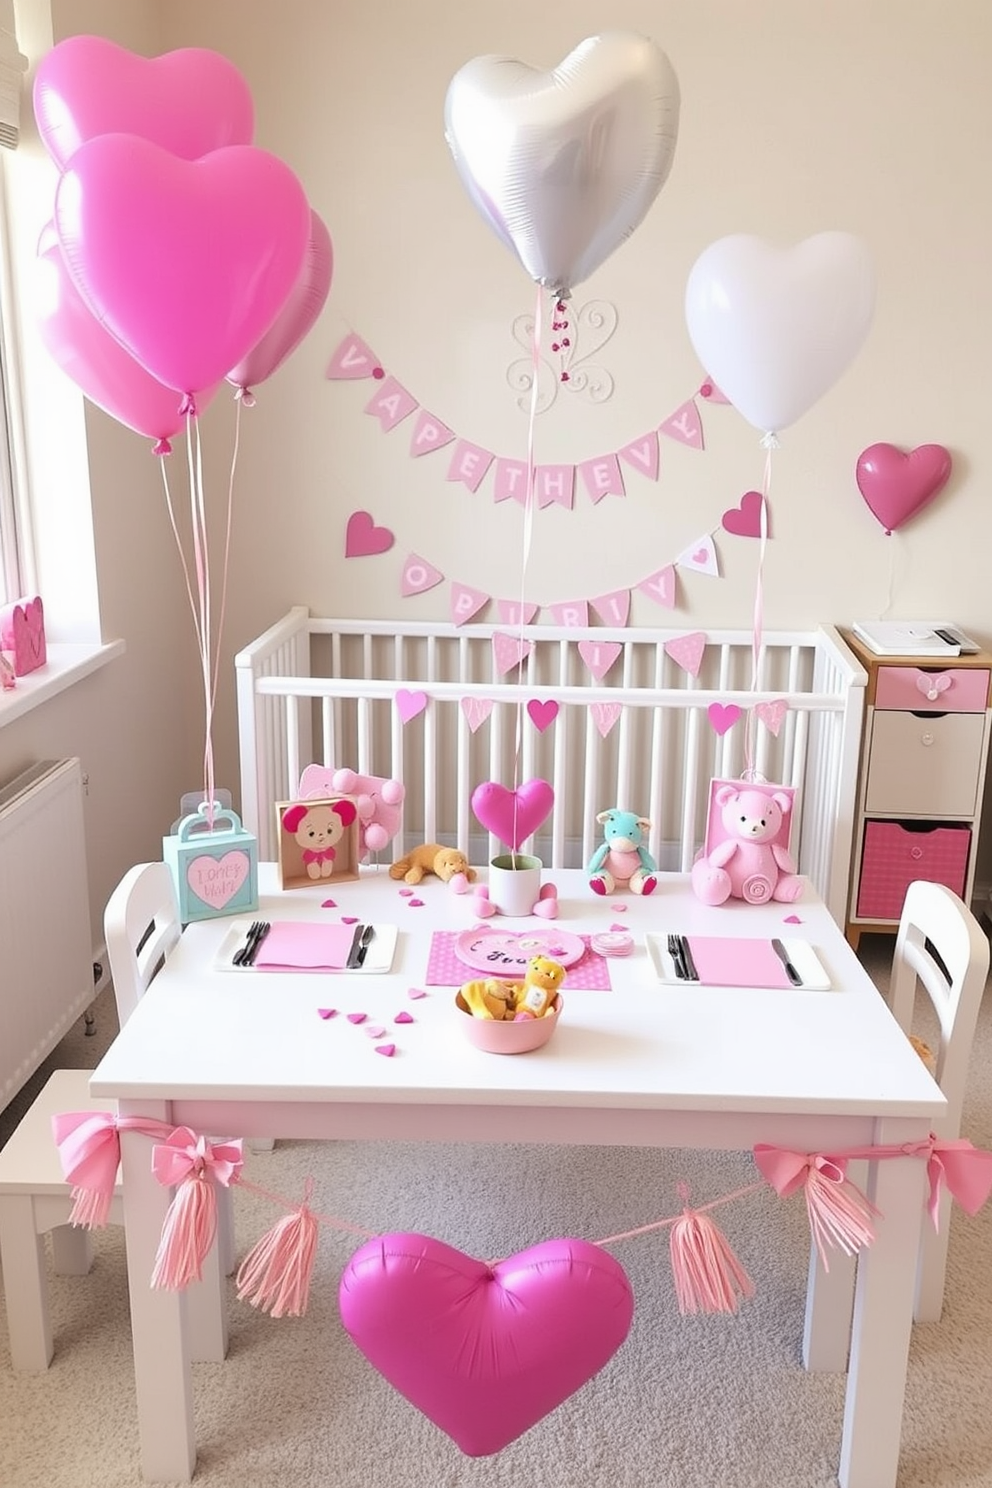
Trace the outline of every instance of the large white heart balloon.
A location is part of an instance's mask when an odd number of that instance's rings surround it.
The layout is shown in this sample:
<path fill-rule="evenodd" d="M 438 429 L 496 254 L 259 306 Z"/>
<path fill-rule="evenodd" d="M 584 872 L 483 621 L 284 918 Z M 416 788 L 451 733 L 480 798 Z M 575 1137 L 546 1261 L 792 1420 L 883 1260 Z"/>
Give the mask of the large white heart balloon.
<path fill-rule="evenodd" d="M 519 258 L 531 279 L 561 294 L 589 276 L 640 223 L 669 174 L 676 144 L 679 110 L 679 85 L 668 59 L 653 42 L 635 34 L 614 31 L 584 40 L 551 72 L 540 72 L 512 57 L 482 56 L 463 66 L 449 85 L 445 106 L 445 133 L 461 178 L 480 213 Z"/>
<path fill-rule="evenodd" d="M 854 235 L 837 231 L 817 234 L 792 247 L 779 247 L 750 234 L 731 235 L 715 242 L 696 260 L 687 282 L 685 309 L 689 335 L 704 369 L 739 412 L 755 427 L 771 434 L 791 425 L 835 383 L 863 344 L 871 322 L 874 303 L 874 273 L 866 245 Z"/>

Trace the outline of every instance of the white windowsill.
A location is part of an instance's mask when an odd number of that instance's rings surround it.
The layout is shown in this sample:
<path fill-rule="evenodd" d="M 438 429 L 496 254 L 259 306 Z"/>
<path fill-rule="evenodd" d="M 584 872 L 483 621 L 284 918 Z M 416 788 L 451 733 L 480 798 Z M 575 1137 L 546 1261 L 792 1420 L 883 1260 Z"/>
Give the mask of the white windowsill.
<path fill-rule="evenodd" d="M 47 649 L 47 661 L 45 666 L 17 679 L 14 689 L 0 692 L 0 727 L 11 722 L 60 693 L 124 653 L 125 643 L 122 639 L 107 643 L 85 644 L 48 644 Z"/>

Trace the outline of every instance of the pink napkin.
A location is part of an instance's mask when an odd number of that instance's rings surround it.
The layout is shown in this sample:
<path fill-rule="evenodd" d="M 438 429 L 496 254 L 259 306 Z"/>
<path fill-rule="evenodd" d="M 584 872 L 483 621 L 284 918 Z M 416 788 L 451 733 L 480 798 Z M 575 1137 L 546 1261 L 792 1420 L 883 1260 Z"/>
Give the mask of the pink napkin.
<path fill-rule="evenodd" d="M 254 964 L 258 969 L 288 969 L 311 970 L 344 969 L 354 940 L 356 926 L 303 921 L 305 922 L 280 921 L 272 923 L 270 930 L 263 940 Z"/>
<path fill-rule="evenodd" d="M 792 985 L 781 961 L 772 947 L 770 940 L 726 937 L 688 936 L 688 942 L 700 981 L 711 986 L 787 988 Z"/>

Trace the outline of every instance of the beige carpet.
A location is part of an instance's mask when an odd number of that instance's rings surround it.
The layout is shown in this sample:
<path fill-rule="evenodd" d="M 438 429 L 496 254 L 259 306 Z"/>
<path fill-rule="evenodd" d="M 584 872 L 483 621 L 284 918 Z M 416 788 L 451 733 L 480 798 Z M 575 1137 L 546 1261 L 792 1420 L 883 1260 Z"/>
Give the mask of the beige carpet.
<path fill-rule="evenodd" d="M 674 1302 L 665 1235 L 644 1236 L 615 1247 L 635 1290 L 636 1312 L 630 1337 L 606 1370 L 517 1442 L 493 1458 L 470 1460 L 376 1375 L 343 1333 L 336 1309 L 336 1282 L 355 1243 L 323 1228 L 308 1316 L 275 1321 L 232 1299 L 231 1348 L 226 1364 L 193 1366 L 199 1455 L 195 1482 L 205 1488 L 627 1488 L 825 1488 L 835 1483 L 843 1398 L 841 1377 L 806 1375 L 799 1363 L 808 1238 L 801 1199 L 781 1203 L 768 1189 L 723 1210 L 722 1224 L 757 1285 L 757 1295 L 733 1318 L 680 1318 Z M 292 1197 L 313 1174 L 316 1206 L 373 1229 L 422 1229 L 478 1255 L 505 1253 L 554 1235 L 601 1236 L 676 1210 L 675 1184 L 685 1178 L 700 1203 L 754 1177 L 749 1160 L 715 1155 L 527 1146 L 300 1144 L 249 1157 L 248 1174 L 256 1182 Z M 122 1234 L 113 1228 L 99 1235 L 96 1265 L 89 1277 L 51 1279 L 57 1355 L 47 1375 L 15 1376 L 10 1368 L 5 1321 L 0 1318 L 0 1488 L 136 1488 L 139 1482 Z M 992 1204 L 975 1219 L 954 1215 L 944 1321 L 914 1329 L 899 1488 L 992 1488 Z M 964 1134 L 992 1149 L 992 997 L 987 997 L 974 1052 Z M 84 1039 L 81 1025 L 64 1041 L 51 1064 L 93 1064 L 114 1032 L 112 996 L 102 995 L 98 1037 Z M 236 1195 L 239 1255 L 271 1224 L 277 1210 L 241 1192 Z M 882 984 L 891 940 L 865 939 L 864 959 Z M 0 1112 L 0 1142 L 17 1113 Z"/>

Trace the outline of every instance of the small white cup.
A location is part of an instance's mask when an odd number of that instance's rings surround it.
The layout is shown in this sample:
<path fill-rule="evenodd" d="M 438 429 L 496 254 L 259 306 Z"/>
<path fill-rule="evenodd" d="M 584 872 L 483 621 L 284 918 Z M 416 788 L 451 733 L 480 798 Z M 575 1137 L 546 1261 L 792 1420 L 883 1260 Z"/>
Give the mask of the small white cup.
<path fill-rule="evenodd" d="M 491 860 L 488 877 L 489 899 L 499 914 L 506 916 L 520 917 L 530 915 L 539 898 L 542 864 L 538 858 L 518 853 L 512 854 L 506 853 Z"/>

